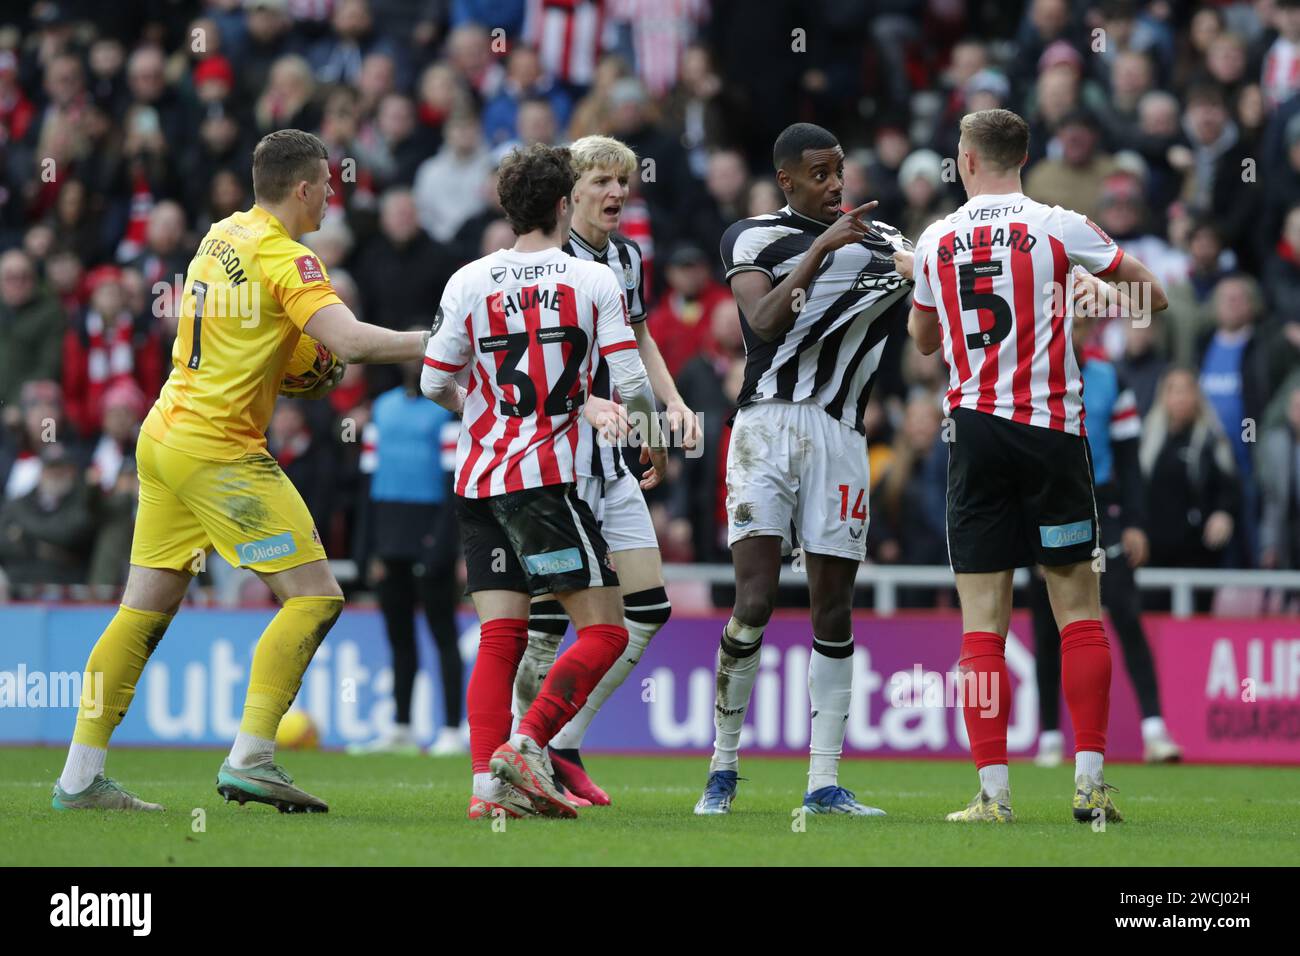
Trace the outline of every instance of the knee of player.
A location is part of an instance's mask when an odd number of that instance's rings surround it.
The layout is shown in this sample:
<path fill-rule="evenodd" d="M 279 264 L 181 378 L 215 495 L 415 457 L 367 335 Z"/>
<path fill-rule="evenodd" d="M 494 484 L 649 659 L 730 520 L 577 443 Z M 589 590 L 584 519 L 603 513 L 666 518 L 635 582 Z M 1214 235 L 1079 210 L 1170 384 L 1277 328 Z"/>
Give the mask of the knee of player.
<path fill-rule="evenodd" d="M 773 613 L 775 601 L 775 595 L 764 591 L 746 592 L 738 592 L 733 616 L 744 625 L 755 627 L 765 626 Z"/>
<path fill-rule="evenodd" d="M 665 625 L 671 616 L 671 605 L 665 589 L 662 585 L 625 595 L 623 599 L 625 621 L 630 631 L 655 633 Z"/>
<path fill-rule="evenodd" d="M 545 600 L 535 601 L 530 606 L 528 626 L 528 638 L 530 650 L 549 650 L 552 659 L 569 626 L 568 615 L 558 600 L 551 598 Z"/>
<path fill-rule="evenodd" d="M 837 642 L 851 636 L 852 628 L 851 607 L 815 608 L 811 614 L 814 634 L 820 640 Z"/>

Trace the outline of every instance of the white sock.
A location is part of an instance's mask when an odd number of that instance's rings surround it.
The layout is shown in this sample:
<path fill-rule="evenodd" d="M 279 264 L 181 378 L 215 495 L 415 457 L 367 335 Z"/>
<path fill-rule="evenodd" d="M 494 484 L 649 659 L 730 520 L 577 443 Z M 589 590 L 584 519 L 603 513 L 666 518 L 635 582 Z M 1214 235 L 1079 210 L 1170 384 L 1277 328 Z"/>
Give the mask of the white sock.
<path fill-rule="evenodd" d="M 851 698 L 853 663 L 853 638 L 851 634 L 841 642 L 821 641 L 814 636 L 808 675 L 808 685 L 811 708 L 811 731 L 808 793 L 838 783 L 838 764 L 841 757 Z"/>
<path fill-rule="evenodd" d="M 494 799 L 498 791 L 498 782 L 489 772 L 478 772 L 473 774 L 473 784 L 472 789 L 474 796 L 488 800 Z"/>
<path fill-rule="evenodd" d="M 1009 793 L 1009 770 L 1007 764 L 995 764 L 982 767 L 978 770 L 982 791 L 989 797 L 996 797 L 1000 792 L 1005 791 Z"/>
<path fill-rule="evenodd" d="M 627 648 L 614 663 L 591 692 L 583 707 L 560 731 L 550 742 L 551 747 L 562 750 L 580 748 L 587 729 L 605 701 L 628 677 L 639 661 L 650 641 L 661 625 L 637 622 L 625 617 L 624 622 L 629 635 Z"/>
<path fill-rule="evenodd" d="M 75 795 L 85 790 L 104 769 L 107 749 L 82 744 L 71 743 L 63 771 L 59 779 L 59 785 L 68 795 Z"/>
<path fill-rule="evenodd" d="M 1040 733 L 1039 742 L 1039 747 L 1040 751 L 1048 748 L 1059 750 L 1063 749 L 1063 732 L 1056 730 L 1044 731 Z"/>
<path fill-rule="evenodd" d="M 563 633 L 555 634 L 529 628 L 526 648 L 517 670 L 514 685 L 514 714 L 517 722 L 533 704 L 548 673 L 557 658 L 559 646 L 563 639 Z"/>
<path fill-rule="evenodd" d="M 1101 782 L 1103 778 L 1103 754 L 1099 752 L 1081 750 L 1076 753 L 1075 777 L 1086 776 L 1095 781 Z"/>
<path fill-rule="evenodd" d="M 237 736 L 229 756 L 230 765 L 237 769 L 246 769 L 273 760 L 275 751 L 275 741 L 250 735 L 240 731 Z"/>
<path fill-rule="evenodd" d="M 732 617 L 725 626 L 718 657 L 715 702 L 715 735 L 714 752 L 710 765 L 710 771 L 725 770 L 737 771 L 739 738 L 759 664 L 763 628 L 746 626 Z"/>
<path fill-rule="evenodd" d="M 1168 735 L 1167 728 L 1162 717 L 1157 716 L 1145 718 L 1141 721 L 1141 732 L 1144 743 L 1149 743 L 1153 741 L 1166 739 Z"/>

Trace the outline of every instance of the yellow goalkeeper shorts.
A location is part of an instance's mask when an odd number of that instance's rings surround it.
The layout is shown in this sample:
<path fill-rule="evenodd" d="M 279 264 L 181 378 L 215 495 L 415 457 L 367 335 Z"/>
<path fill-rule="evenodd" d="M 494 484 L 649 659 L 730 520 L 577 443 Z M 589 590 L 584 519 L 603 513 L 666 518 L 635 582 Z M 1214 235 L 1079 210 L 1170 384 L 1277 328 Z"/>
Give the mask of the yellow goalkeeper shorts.
<path fill-rule="evenodd" d="M 139 503 L 131 554 L 131 564 L 197 573 L 203 569 L 205 556 L 214 547 L 229 563 L 263 572 L 277 572 L 327 557 L 303 498 L 274 459 L 265 453 L 251 454 L 232 461 L 216 461 L 194 457 L 163 445 L 141 432 L 136 450 L 139 485 Z"/>

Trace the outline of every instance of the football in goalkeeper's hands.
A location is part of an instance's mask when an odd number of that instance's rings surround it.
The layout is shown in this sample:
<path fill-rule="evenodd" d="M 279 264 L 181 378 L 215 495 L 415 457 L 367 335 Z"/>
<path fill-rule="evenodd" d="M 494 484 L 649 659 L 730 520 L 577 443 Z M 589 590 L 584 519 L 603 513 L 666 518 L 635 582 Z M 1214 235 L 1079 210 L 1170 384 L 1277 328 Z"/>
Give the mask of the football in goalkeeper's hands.
<path fill-rule="evenodd" d="M 343 363 L 324 345 L 306 334 L 302 334 L 287 364 L 279 390 L 281 394 L 301 396 L 315 391 L 332 377 Z"/>

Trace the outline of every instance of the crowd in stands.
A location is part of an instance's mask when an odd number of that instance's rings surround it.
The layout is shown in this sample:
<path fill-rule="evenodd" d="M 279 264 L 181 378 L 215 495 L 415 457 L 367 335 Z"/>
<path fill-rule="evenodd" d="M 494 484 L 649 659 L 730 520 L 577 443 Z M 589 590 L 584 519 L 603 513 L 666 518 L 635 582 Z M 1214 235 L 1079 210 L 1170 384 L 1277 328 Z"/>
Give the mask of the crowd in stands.
<path fill-rule="evenodd" d="M 1099 326 L 1095 339 L 1134 390 L 1144 422 L 1140 461 L 1149 487 L 1152 564 L 1175 567 L 1300 568 L 1300 1 L 840 0 L 212 0 L 188 2 L 43 0 L 8 5 L 0 20 L 0 581 L 12 597 L 52 584 L 107 595 L 124 582 L 134 502 L 133 436 L 170 370 L 177 299 L 189 259 L 208 225 L 252 204 L 250 155 L 260 135 L 287 126 L 313 131 L 327 144 L 334 198 L 322 229 L 304 239 L 321 257 L 340 295 L 361 319 L 396 329 L 429 325 L 446 279 L 463 263 L 514 241 L 495 196 L 495 167 L 511 147 L 605 132 L 631 145 L 641 161 L 621 227 L 644 251 L 650 329 L 707 436 L 699 456 L 674 455 L 669 481 L 650 497 L 666 561 L 726 562 L 724 476 L 729 421 L 742 380 L 744 353 L 736 306 L 720 272 L 719 239 L 730 222 L 784 205 L 770 162 L 774 136 L 794 120 L 824 124 L 845 146 L 844 207 L 879 199 L 874 215 L 914 238 L 965 200 L 953 166 L 959 117 L 995 105 L 1017 110 L 1032 126 L 1026 193 L 1085 213 L 1163 281 L 1171 306 L 1148 325 L 1119 319 Z M 944 564 L 943 363 L 909 346 L 902 306 L 865 421 L 872 465 L 870 560 L 883 563 Z M 368 481 L 362 439 L 375 398 L 402 383 L 397 367 L 351 367 L 339 389 L 320 402 L 282 400 L 268 430 L 269 449 L 302 492 L 330 554 L 367 566 Z"/>

